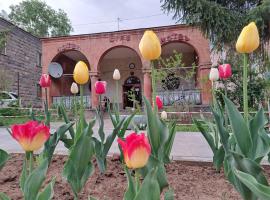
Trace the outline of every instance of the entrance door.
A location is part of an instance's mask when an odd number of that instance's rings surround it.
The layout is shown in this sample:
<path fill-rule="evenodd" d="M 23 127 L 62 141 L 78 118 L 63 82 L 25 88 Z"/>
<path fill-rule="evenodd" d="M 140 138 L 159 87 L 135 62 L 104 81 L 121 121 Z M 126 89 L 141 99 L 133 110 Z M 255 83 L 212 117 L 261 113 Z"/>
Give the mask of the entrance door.
<path fill-rule="evenodd" d="M 130 76 L 125 82 L 123 86 L 123 106 L 124 110 L 126 107 L 131 107 L 135 106 L 133 102 L 134 98 L 138 104 L 141 105 L 142 100 L 142 96 L 140 80 L 136 77 L 134 76 Z"/>

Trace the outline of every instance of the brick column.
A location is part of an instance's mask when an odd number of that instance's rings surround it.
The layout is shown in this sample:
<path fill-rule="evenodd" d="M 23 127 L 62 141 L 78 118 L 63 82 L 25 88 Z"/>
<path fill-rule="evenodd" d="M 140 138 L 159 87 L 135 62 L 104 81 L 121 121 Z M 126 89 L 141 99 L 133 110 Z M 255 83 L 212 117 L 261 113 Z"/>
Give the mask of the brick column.
<path fill-rule="evenodd" d="M 97 72 L 90 72 L 91 88 L 91 98 L 92 108 L 96 108 L 98 107 L 99 99 L 98 101 L 98 96 L 95 92 L 95 84 L 97 80 L 98 82 L 99 76 Z"/>
<path fill-rule="evenodd" d="M 144 84 L 143 87 L 144 91 L 144 95 L 151 103 L 152 97 L 152 85 L 151 74 L 151 70 L 145 70 L 143 71 L 144 77 L 143 75 L 144 80 Z"/>

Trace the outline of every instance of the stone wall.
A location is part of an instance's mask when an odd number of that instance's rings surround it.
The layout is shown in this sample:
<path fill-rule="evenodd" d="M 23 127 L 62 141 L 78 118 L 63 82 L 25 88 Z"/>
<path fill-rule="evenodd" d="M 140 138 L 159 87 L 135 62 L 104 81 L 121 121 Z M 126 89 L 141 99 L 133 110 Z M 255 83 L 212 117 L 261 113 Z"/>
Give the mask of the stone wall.
<path fill-rule="evenodd" d="M 41 44 L 40 40 L 36 37 L 12 24 L 4 19 L 0 18 L 0 32 L 7 31 L 6 44 L 6 49 L 0 53 L 0 70 L 5 72 L 5 78 L 11 82 L 10 86 L 9 91 L 19 94 L 21 100 L 22 106 L 28 106 L 41 107 L 41 98 L 38 93 L 39 89 L 38 83 L 42 70 L 40 61 L 41 53 Z"/>

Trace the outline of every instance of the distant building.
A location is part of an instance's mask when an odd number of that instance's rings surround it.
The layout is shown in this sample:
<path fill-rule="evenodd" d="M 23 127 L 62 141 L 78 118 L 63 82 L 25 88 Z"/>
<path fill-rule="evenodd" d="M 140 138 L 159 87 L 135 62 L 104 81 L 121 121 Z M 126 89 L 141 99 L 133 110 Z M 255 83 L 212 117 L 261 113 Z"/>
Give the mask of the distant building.
<path fill-rule="evenodd" d="M 4 40 L 0 46 L 0 73 L 5 73 L 4 78 L 9 81 L 10 88 L 8 88 L 9 92 L 13 92 L 17 94 L 21 100 L 22 106 L 31 106 L 38 107 L 42 106 L 41 101 L 41 92 L 40 88 L 38 84 L 40 76 L 42 71 L 41 62 L 41 41 L 36 37 L 11 23 L 5 19 L 0 17 L 0 38 Z M 1 82 L 0 81 L 0 85 L 5 83 Z"/>
<path fill-rule="evenodd" d="M 81 60 L 86 62 L 90 70 L 89 74 L 90 78 L 89 82 L 85 85 L 84 94 L 88 107 L 96 107 L 98 103 L 98 96 L 95 94 L 94 85 L 97 80 L 102 80 L 107 81 L 107 93 L 104 95 L 112 102 L 114 102 L 115 86 L 112 76 L 115 68 L 119 69 L 121 74 L 119 102 L 122 108 L 133 106 L 128 97 L 128 92 L 133 88 L 137 98 L 140 101 L 143 95 L 150 99 L 152 94 L 151 87 L 151 77 L 150 62 L 143 59 L 139 51 L 139 43 L 142 36 L 146 29 L 125 30 L 121 31 L 79 35 L 60 37 L 42 38 L 42 67 L 43 73 L 49 73 L 50 69 L 55 73 L 59 70 L 60 65 L 61 76 L 57 78 L 52 78 L 52 85 L 49 91 L 50 103 L 65 102 L 68 106 L 72 101 L 72 95 L 70 92 L 70 86 L 73 81 L 72 72 L 77 61 Z M 176 87 L 168 91 L 163 91 L 160 87 L 157 92 L 163 99 L 166 105 L 173 103 L 173 101 L 183 101 L 187 99 L 191 99 L 196 107 L 208 106 L 211 100 L 211 86 L 208 80 L 208 75 L 211 64 L 209 42 L 198 29 L 185 25 L 174 25 L 170 26 L 148 28 L 155 31 L 161 41 L 162 47 L 162 57 L 167 58 L 172 55 L 174 50 L 183 54 L 183 61 L 188 68 L 193 63 L 197 66 L 195 75 L 190 80 L 180 81 Z"/>

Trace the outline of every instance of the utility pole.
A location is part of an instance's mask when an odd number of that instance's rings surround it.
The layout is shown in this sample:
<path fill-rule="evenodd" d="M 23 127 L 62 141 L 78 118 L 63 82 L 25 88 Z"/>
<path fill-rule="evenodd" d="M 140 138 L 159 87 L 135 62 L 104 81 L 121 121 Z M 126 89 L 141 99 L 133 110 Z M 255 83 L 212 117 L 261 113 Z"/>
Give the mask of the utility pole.
<path fill-rule="evenodd" d="M 118 31 L 120 30 L 120 22 L 122 20 L 118 17 L 117 19 Z"/>

